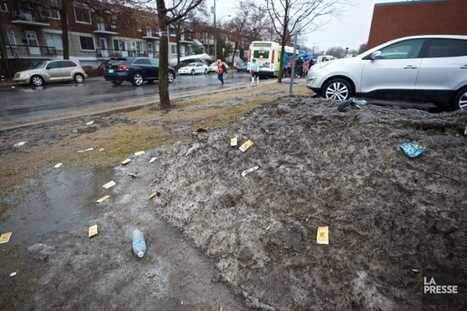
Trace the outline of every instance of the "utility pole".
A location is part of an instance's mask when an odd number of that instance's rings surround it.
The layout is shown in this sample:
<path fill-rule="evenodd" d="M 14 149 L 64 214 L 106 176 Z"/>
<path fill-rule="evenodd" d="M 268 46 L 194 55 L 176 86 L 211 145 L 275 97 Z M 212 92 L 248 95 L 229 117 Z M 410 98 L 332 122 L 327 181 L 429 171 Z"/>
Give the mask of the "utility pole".
<path fill-rule="evenodd" d="M 212 7 L 214 31 L 214 54 L 213 52 L 214 57 L 214 61 L 218 60 L 217 59 L 217 33 L 216 16 L 216 0 L 213 0 L 213 7 Z"/>

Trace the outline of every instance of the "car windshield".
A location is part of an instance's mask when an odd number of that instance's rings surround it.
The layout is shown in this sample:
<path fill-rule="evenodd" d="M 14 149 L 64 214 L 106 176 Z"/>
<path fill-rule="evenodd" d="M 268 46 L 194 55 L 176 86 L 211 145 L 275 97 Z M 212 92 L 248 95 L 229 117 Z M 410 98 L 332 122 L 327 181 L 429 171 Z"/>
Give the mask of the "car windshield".
<path fill-rule="evenodd" d="M 45 62 L 40 62 L 34 66 L 33 69 L 41 69 L 45 68 L 45 67 L 47 63 Z"/>
<path fill-rule="evenodd" d="M 195 67 L 197 63 L 196 62 L 192 62 L 193 63 L 189 63 L 187 66 L 191 67 Z"/>

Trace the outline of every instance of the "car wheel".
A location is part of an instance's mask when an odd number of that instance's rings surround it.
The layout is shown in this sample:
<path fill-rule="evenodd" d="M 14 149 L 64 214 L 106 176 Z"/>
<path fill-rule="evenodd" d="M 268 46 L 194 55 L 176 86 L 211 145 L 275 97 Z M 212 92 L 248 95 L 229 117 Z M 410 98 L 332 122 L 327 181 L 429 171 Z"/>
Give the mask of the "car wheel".
<path fill-rule="evenodd" d="M 461 110 L 467 110 L 467 87 L 464 87 L 457 92 L 452 103 L 452 106 L 454 110 L 460 109 Z"/>
<path fill-rule="evenodd" d="M 192 70 L 191 73 L 191 75 L 195 75 L 195 70 Z"/>
<path fill-rule="evenodd" d="M 121 81 L 112 81 L 111 80 L 112 84 L 117 85 L 119 85 L 123 82 Z"/>
<path fill-rule="evenodd" d="M 148 83 L 154 83 L 154 80 L 148 80 Z"/>
<path fill-rule="evenodd" d="M 77 83 L 83 83 L 84 79 L 84 76 L 82 74 L 78 73 L 76 75 L 75 73 L 74 80 Z"/>
<path fill-rule="evenodd" d="M 321 94 L 324 98 L 344 101 L 349 99 L 352 95 L 353 92 L 352 87 L 349 82 L 344 79 L 339 78 L 335 79 L 332 79 L 326 83 L 322 89 L 322 94 Z"/>
<path fill-rule="evenodd" d="M 140 72 L 139 74 L 138 72 L 133 75 L 132 84 L 136 86 L 140 86 L 142 85 L 144 81 L 143 77 Z"/>
<path fill-rule="evenodd" d="M 38 86 L 42 86 L 44 83 L 44 81 L 42 77 L 38 75 L 35 75 L 31 77 L 30 81 L 31 85 Z"/>
<path fill-rule="evenodd" d="M 168 82 L 171 83 L 175 80 L 175 76 L 173 72 L 171 71 L 169 71 L 168 76 Z"/>

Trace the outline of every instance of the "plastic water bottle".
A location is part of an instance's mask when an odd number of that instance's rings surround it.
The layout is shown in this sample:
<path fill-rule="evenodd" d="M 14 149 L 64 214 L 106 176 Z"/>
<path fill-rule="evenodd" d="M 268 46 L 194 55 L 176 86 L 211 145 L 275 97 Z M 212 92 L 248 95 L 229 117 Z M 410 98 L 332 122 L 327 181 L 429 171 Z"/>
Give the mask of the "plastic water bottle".
<path fill-rule="evenodd" d="M 135 229 L 132 234 L 132 244 L 133 250 L 136 255 L 141 258 L 143 257 L 146 251 L 146 245 L 143 234 L 139 229 Z"/>

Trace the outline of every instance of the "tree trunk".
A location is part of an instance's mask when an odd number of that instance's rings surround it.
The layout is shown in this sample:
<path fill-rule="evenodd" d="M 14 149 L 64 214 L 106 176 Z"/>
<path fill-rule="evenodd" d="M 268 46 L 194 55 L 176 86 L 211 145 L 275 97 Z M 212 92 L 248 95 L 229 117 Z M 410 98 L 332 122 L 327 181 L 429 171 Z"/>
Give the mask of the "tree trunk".
<path fill-rule="evenodd" d="M 64 0 L 62 7 L 59 11 L 59 12 L 61 23 L 62 32 L 63 52 L 63 59 L 69 59 L 70 55 L 69 46 L 69 33 L 68 16 L 67 11 L 66 13 L 67 7 Z"/>
<path fill-rule="evenodd" d="M 168 87 L 168 45 L 169 35 L 167 31 L 168 29 L 166 23 L 166 16 L 167 12 L 164 0 L 157 0 L 158 23 L 161 31 L 160 42 L 160 48 L 159 71 L 159 95 L 160 105 L 162 109 L 169 109 L 171 105 L 169 96 Z"/>
<path fill-rule="evenodd" d="M 238 45 L 237 41 L 235 41 L 233 53 L 232 58 L 232 65 L 234 65 L 235 61 L 235 54 L 237 50 Z"/>
<path fill-rule="evenodd" d="M 3 35 L 4 34 L 0 33 L 0 52 L 2 57 L 1 58 L 2 65 L 1 66 L 3 70 L 0 74 L 4 74 L 6 77 L 10 77 L 14 74 L 10 72 L 8 61 L 8 57 L 5 43 L 3 39 Z M 1 22 L 1 17 L 0 20 Z M 1 28 L 0 30 L 1 32 Z"/>

